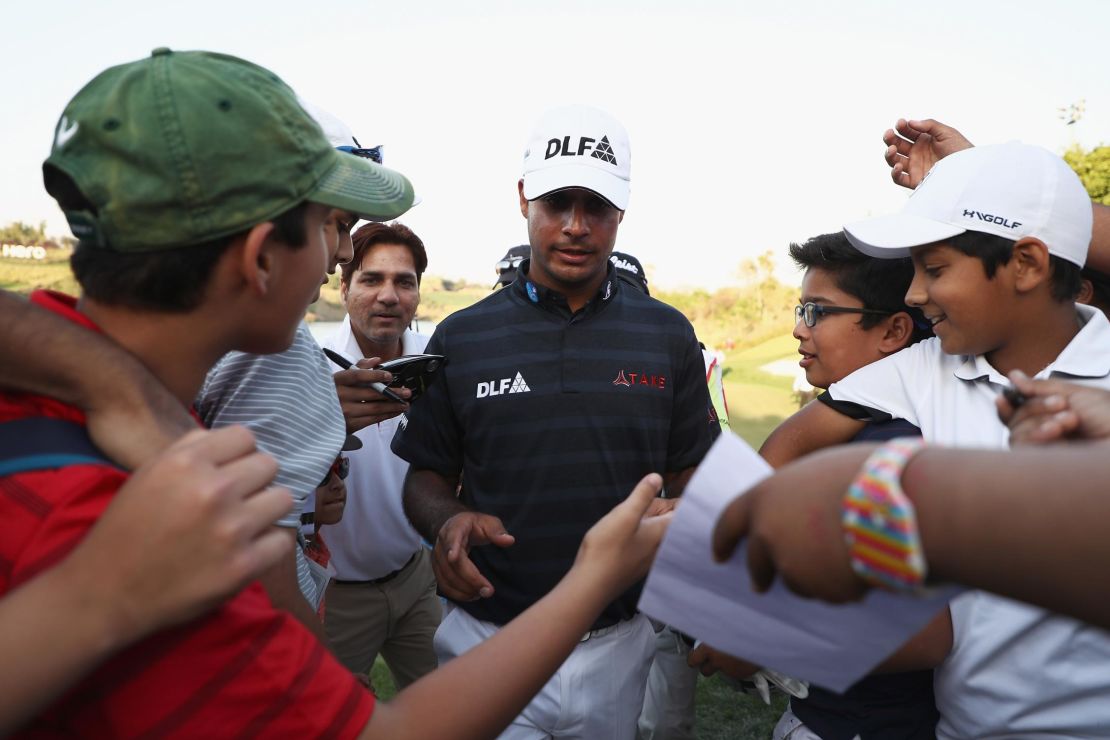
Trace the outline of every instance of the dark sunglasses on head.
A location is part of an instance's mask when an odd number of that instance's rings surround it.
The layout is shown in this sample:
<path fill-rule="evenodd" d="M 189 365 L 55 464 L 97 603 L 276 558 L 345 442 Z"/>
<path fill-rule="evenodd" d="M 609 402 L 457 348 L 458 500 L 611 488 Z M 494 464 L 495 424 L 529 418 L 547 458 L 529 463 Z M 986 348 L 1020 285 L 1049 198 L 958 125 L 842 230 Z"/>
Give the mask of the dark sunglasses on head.
<path fill-rule="evenodd" d="M 324 486 L 329 482 L 333 474 L 344 480 L 348 475 L 350 466 L 348 457 L 340 455 L 333 463 L 318 486 Z"/>
<path fill-rule="evenodd" d="M 354 147 L 346 145 L 336 147 L 337 150 L 355 155 L 364 158 L 369 159 L 379 164 L 383 164 L 383 145 L 379 145 L 375 147 L 369 148 Z"/>
<path fill-rule="evenodd" d="M 864 314 L 889 316 L 894 312 L 875 309 L 853 308 L 822 305 L 810 302 L 795 307 L 796 323 L 803 320 L 807 327 L 813 328 L 820 317 L 829 314 Z"/>

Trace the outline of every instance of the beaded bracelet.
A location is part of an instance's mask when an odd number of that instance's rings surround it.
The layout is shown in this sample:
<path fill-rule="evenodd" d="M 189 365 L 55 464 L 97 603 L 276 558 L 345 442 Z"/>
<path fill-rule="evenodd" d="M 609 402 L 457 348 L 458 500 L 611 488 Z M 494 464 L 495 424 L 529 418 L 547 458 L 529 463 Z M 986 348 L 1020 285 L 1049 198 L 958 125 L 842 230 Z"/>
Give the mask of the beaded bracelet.
<path fill-rule="evenodd" d="M 845 494 L 842 505 L 842 525 L 854 572 L 868 584 L 896 591 L 918 591 L 924 586 L 926 567 L 917 526 L 914 506 L 902 489 L 900 477 L 910 459 L 926 445 L 921 438 L 901 438 L 886 442 L 868 458 Z"/>

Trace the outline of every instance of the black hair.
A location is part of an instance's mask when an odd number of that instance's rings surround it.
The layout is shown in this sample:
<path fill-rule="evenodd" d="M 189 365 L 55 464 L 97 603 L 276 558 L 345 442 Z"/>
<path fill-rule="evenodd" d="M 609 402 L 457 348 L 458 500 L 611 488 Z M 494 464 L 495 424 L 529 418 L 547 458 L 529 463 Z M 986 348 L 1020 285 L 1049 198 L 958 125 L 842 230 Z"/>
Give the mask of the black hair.
<path fill-rule="evenodd" d="M 945 241 L 963 254 L 977 258 L 981 263 L 987 278 L 992 280 L 999 266 L 1007 264 L 1013 255 L 1014 240 L 988 233 L 973 231 L 967 231 Z M 1055 255 L 1050 255 L 1051 282 L 1050 286 L 1052 298 L 1059 302 L 1074 302 L 1082 287 L 1082 268 Z"/>
<path fill-rule="evenodd" d="M 404 225 L 396 222 L 390 224 L 371 222 L 362 226 L 352 234 L 353 258 L 341 266 L 341 281 L 345 286 L 349 286 L 352 275 L 359 269 L 366 254 L 371 248 L 379 244 L 395 244 L 403 246 L 409 250 L 412 257 L 418 285 L 428 265 L 428 259 L 423 242 L 413 231 Z"/>
<path fill-rule="evenodd" d="M 932 329 L 920 310 L 906 305 L 905 296 L 913 279 L 914 269 L 910 258 L 882 259 L 869 257 L 853 247 L 841 231 L 813 237 L 802 244 L 790 243 L 789 255 L 800 269 L 819 268 L 829 273 L 839 289 L 860 300 L 864 308 L 894 313 L 905 312 L 913 319 L 913 329 L 908 345 L 933 335 Z M 882 315 L 866 314 L 860 316 L 858 323 L 863 329 L 870 329 L 885 319 Z"/>
<path fill-rule="evenodd" d="M 70 259 L 71 269 L 85 296 L 102 304 L 132 309 L 176 313 L 189 312 L 200 305 L 214 267 L 236 239 L 245 232 L 202 243 L 148 252 L 121 252 L 80 240 Z M 271 220 L 274 225 L 274 238 L 293 249 L 299 249 L 306 244 L 306 201 Z M 77 188 L 69 177 L 55 169 L 50 175 L 50 191 L 64 210 L 83 210 L 95 213 L 95 207 Z"/>

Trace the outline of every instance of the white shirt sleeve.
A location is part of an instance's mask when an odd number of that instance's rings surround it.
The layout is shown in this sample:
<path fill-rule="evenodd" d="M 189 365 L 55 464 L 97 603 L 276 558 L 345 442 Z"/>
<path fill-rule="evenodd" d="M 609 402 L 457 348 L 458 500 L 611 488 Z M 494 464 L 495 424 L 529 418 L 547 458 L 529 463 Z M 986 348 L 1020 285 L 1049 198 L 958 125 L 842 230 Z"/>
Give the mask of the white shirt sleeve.
<path fill-rule="evenodd" d="M 931 396 L 934 380 L 943 369 L 939 340 L 929 339 L 913 345 L 871 364 L 864 366 L 828 388 L 827 404 L 842 411 L 850 404 L 868 411 L 873 419 L 902 418 L 919 428 L 923 425 L 918 410 L 922 401 Z"/>

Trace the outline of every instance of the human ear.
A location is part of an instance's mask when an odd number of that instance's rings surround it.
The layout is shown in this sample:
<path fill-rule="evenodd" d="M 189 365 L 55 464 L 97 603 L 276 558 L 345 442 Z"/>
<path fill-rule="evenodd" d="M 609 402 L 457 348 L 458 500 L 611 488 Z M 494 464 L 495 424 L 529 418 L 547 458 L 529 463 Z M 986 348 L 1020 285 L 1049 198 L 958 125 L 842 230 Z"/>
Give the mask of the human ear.
<path fill-rule="evenodd" d="M 522 179 L 518 181 L 518 192 L 519 196 L 521 213 L 523 217 L 528 218 L 528 201 L 525 197 L 523 191 L 524 184 Z"/>
<path fill-rule="evenodd" d="M 1043 284 L 1048 283 L 1051 278 L 1051 270 L 1050 257 L 1046 245 L 1038 239 L 1031 237 L 1026 237 L 1017 241 L 1014 245 L 1011 259 L 1013 271 L 1015 288 L 1020 292 L 1028 292 Z"/>
<path fill-rule="evenodd" d="M 1094 287 L 1092 282 L 1086 278 L 1082 278 L 1080 290 L 1076 298 L 1076 302 L 1087 305 L 1091 305 L 1094 294 Z"/>
<path fill-rule="evenodd" d="M 887 325 L 879 344 L 879 351 L 884 354 L 891 354 L 904 348 L 908 343 L 913 332 L 914 323 L 912 318 L 907 312 L 899 312 L 886 319 Z"/>
<path fill-rule="evenodd" d="M 243 236 L 243 243 L 240 260 L 240 267 L 245 283 L 260 295 L 266 294 L 272 281 L 275 264 L 274 248 L 279 246 L 274 237 L 274 223 L 264 222 L 253 227 Z"/>

